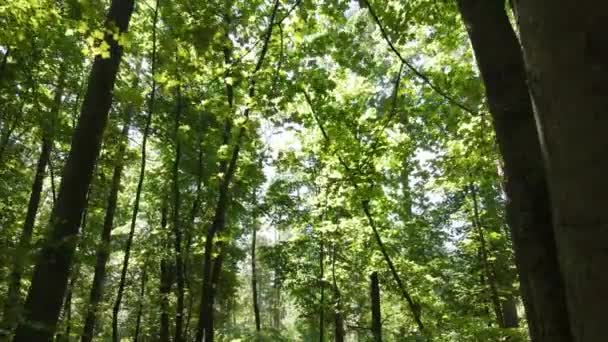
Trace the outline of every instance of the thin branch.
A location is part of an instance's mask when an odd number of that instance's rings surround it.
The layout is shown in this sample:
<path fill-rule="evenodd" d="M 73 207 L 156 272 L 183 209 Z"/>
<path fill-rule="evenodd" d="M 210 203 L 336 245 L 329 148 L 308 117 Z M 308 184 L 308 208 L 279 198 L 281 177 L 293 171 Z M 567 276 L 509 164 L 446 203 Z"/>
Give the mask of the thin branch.
<path fill-rule="evenodd" d="M 425 84 L 435 92 L 452 104 L 466 112 L 472 115 L 478 115 L 480 114 L 455 99 L 445 91 L 441 89 L 432 82 L 431 79 L 422 72 L 416 68 L 404 58 L 391 41 L 385 28 L 370 4 L 369 0 L 362 0 L 365 4 L 370 14 L 378 26 L 383 37 L 391 49 L 398 58 L 404 64 Z"/>
<path fill-rule="evenodd" d="M 369 200 L 365 199 L 360 202 L 363 211 L 374 234 L 375 239 L 385 260 L 386 261 L 395 281 L 400 289 L 402 295 L 406 301 L 414 319 L 420 331 L 426 334 L 426 330 L 423 323 L 422 324 L 420 306 L 413 299 L 400 277 L 386 249 L 378 230 L 377 225 L 371 213 L 369 205 Z M 304 89 L 303 93 L 313 116 L 321 131 L 328 145 L 331 146 L 331 140 L 313 106 L 312 101 L 308 93 Z M 346 172 L 347 176 L 355 190 L 359 190 L 359 185 L 352 173 L 351 169 L 337 150 L 333 150 L 339 162 Z"/>

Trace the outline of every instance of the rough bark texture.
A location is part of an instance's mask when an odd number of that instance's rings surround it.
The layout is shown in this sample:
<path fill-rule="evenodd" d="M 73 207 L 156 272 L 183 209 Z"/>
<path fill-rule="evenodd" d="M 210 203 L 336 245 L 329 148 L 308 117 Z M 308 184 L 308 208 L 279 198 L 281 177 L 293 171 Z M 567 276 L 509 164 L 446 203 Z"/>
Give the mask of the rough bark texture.
<path fill-rule="evenodd" d="M 606 134 L 608 127 L 608 47 L 606 39 L 608 35 L 608 1 L 527 0 L 516 1 L 516 5 L 528 74 L 530 90 L 534 105 L 538 129 L 549 182 L 556 242 L 560 264 L 565 283 L 571 330 L 575 340 L 580 342 L 605 341 L 608 316 L 605 309 L 608 305 L 608 273 L 604 270 L 608 260 L 606 249 L 608 245 L 608 176 L 608 139 Z"/>
<path fill-rule="evenodd" d="M 106 274 L 106 265 L 110 255 L 110 250 L 111 234 L 114 224 L 114 219 L 117 207 L 118 194 L 119 194 L 124 163 L 123 159 L 126 151 L 132 109 L 128 109 L 127 116 L 128 116 L 121 133 L 121 137 L 111 183 L 110 192 L 108 196 L 102 231 L 101 240 L 96 253 L 96 261 L 92 286 L 90 291 L 86 317 L 81 342 L 90 342 L 93 340 L 98 308 L 103 296 Z"/>
<path fill-rule="evenodd" d="M 373 272 L 370 276 L 370 292 L 372 315 L 372 330 L 373 338 L 375 342 L 382 342 L 382 336 L 381 332 L 382 328 L 381 316 L 380 295 L 378 276 L 377 272 Z"/>
<path fill-rule="evenodd" d="M 32 282 L 26 301 L 24 319 L 17 328 L 14 341 L 47 341 L 53 338 L 67 285 L 70 268 L 76 245 L 80 218 L 86 203 L 86 195 L 92 176 L 94 165 L 99 154 L 102 138 L 113 96 L 113 90 L 123 50 L 109 34 L 104 38 L 109 42 L 111 54 L 110 58 L 104 59 L 98 56 L 95 60 L 91 72 L 88 87 L 78 124 L 72 138 L 71 150 L 62 174 L 62 180 L 56 204 L 53 209 L 49 225 L 49 234 L 40 254 L 33 273 Z M 107 25 L 116 25 L 121 32 L 127 31 L 134 4 L 132 0 L 112 0 L 107 19 Z"/>
<path fill-rule="evenodd" d="M 485 86 L 499 146 L 505 165 L 505 189 L 508 196 L 507 213 L 512 236 L 524 303 L 529 324 L 530 334 L 533 341 L 571 341 L 564 290 L 556 253 L 547 183 L 542 162 L 541 150 L 528 91 L 521 49 L 505 11 L 504 0 L 458 0 L 459 7 L 470 37 Z"/>

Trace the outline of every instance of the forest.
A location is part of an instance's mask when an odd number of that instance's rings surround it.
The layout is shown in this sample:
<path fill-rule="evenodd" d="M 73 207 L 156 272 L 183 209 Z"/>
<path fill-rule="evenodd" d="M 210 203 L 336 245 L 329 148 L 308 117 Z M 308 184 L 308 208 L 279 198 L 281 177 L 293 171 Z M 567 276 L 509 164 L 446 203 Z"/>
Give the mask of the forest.
<path fill-rule="evenodd" d="M 12 0 L 0 2 L 0 342 L 101 341 L 220 342 L 272 341 L 537 342 L 608 342 L 608 225 L 608 1 L 588 0 Z"/>

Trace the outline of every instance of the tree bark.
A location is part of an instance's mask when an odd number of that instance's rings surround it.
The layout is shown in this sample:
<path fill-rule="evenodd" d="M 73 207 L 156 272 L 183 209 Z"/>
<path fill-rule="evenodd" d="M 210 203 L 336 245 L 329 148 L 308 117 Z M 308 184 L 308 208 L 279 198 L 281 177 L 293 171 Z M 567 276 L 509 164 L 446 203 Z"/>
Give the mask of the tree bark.
<path fill-rule="evenodd" d="M 261 328 L 260 317 L 260 311 L 258 301 L 257 281 L 256 262 L 256 249 L 257 227 L 256 222 L 254 222 L 252 228 L 251 256 L 251 267 L 252 277 L 251 281 L 252 291 L 252 302 L 255 320 L 255 324 L 256 332 L 260 332 Z"/>
<path fill-rule="evenodd" d="M 223 162 L 220 167 L 220 172 L 224 174 L 224 178 L 220 182 L 219 195 L 213 221 L 207 232 L 205 246 L 203 272 L 203 286 L 199 320 L 196 338 L 196 342 L 202 342 L 203 336 L 206 342 L 213 342 L 213 294 L 211 276 L 211 256 L 213 248 L 213 240 L 216 234 L 224 230 L 226 223 L 226 214 L 229 203 L 229 190 L 231 182 L 236 170 L 241 144 L 245 131 L 245 126 L 239 128 L 239 131 L 229 163 Z M 265 34 L 263 46 L 249 82 L 249 89 L 248 94 L 251 99 L 255 96 L 255 75 L 261 68 L 268 48 L 274 25 L 275 18 L 280 4 L 278 0 L 276 0 L 274 4 L 270 19 L 270 23 Z M 231 85 L 226 84 L 226 88 L 229 107 L 232 108 L 233 103 L 233 89 Z M 228 118 L 224 134 L 224 145 L 228 145 L 228 139 L 231 129 L 231 125 Z M 224 52 L 225 59 L 227 64 L 231 63 L 230 49 L 226 48 Z M 250 107 L 245 107 L 244 116 L 246 121 L 249 119 Z M 218 276 L 221 269 L 220 267 L 218 270 Z M 230 18 L 226 18 L 228 22 Z"/>
<path fill-rule="evenodd" d="M 9 47 L 8 47 L 2 57 L 2 61 L 0 63 L 0 84 L 2 83 L 4 76 L 8 59 L 9 56 L 11 52 L 11 48 Z"/>
<path fill-rule="evenodd" d="M 93 281 L 89 296 L 89 302 L 86 311 L 86 317 L 81 342 L 91 342 L 94 336 L 94 332 L 97 319 L 97 312 L 103 296 L 106 274 L 106 265 L 110 255 L 111 232 L 114 226 L 114 220 L 124 164 L 124 157 L 128 143 L 127 142 L 133 108 L 127 109 L 127 117 L 122 130 L 117 154 L 114 167 L 112 180 L 105 213 L 100 243 L 97 250 L 96 257 L 96 261 Z"/>
<path fill-rule="evenodd" d="M 204 337 L 205 342 L 213 342 L 206 336 L 214 333 L 208 334 L 205 331 L 213 329 L 213 301 L 211 273 L 212 264 L 213 240 L 216 234 L 224 228 L 225 224 L 226 208 L 228 204 L 228 187 L 233 175 L 230 171 L 235 169 L 225 160 L 220 161 L 219 172 L 225 176 L 219 181 L 219 194 L 212 223 L 207 230 L 205 244 L 203 264 L 202 287 L 199 316 L 195 341 L 202 342 Z M 228 146 L 232 129 L 231 118 L 228 118 L 224 125 L 223 139 L 222 144 Z M 231 84 L 226 83 L 226 90 L 228 106 L 232 110 L 233 102 L 233 88 Z M 231 50 L 228 48 L 224 48 L 224 56 L 226 64 L 231 64 Z M 233 154 L 238 157 L 238 144 L 234 149 Z"/>
<path fill-rule="evenodd" d="M 503 327 L 504 318 L 503 317 L 500 297 L 498 291 L 497 281 L 495 271 L 493 266 L 489 260 L 489 252 L 485 238 L 484 229 L 481 222 L 479 211 L 477 192 L 475 185 L 471 184 L 469 187 L 473 203 L 473 225 L 477 231 L 479 243 L 480 243 L 479 249 L 480 261 L 487 280 L 485 285 L 487 285 L 490 293 L 490 297 L 495 315 L 496 321 L 499 327 Z"/>
<path fill-rule="evenodd" d="M 192 236 L 195 221 L 201 204 L 202 190 L 203 172 L 204 164 L 202 140 L 203 140 L 203 133 L 200 131 L 198 145 L 198 156 L 197 179 L 197 185 L 195 194 L 195 198 L 191 207 L 188 230 L 186 232 L 185 261 L 184 266 L 184 279 L 189 292 L 188 301 L 188 310 L 185 327 L 184 339 L 188 340 L 189 337 L 190 325 L 194 303 L 194 299 L 192 293 L 192 286 L 193 286 L 190 275 L 190 269 L 192 265 L 190 258 L 191 256 Z"/>
<path fill-rule="evenodd" d="M 144 300 L 145 290 L 147 279 L 147 270 L 146 266 L 144 266 L 141 277 L 140 290 L 138 302 L 138 308 L 137 312 L 136 323 L 134 331 L 133 342 L 137 342 L 139 338 L 141 328 L 141 324 L 143 312 L 143 304 Z"/>
<path fill-rule="evenodd" d="M 515 328 L 519 327 L 519 320 L 517 310 L 517 303 L 516 298 L 513 294 L 502 301 L 503 324 L 503 328 Z"/>
<path fill-rule="evenodd" d="M 504 0 L 459 0 L 458 5 L 470 38 L 486 89 L 486 93 L 500 150 L 505 164 L 505 189 L 508 197 L 507 214 L 513 241 L 523 300 L 529 324 L 530 335 L 533 341 L 571 341 L 564 287 L 559 268 L 552 224 L 551 207 L 544 168 L 542 163 L 541 146 L 538 138 L 532 105 L 529 96 L 521 48 L 505 11 Z"/>
<path fill-rule="evenodd" d="M 555 236 L 560 264 L 565 284 L 571 329 L 574 339 L 581 342 L 605 341 L 608 318 L 604 310 L 608 305 L 608 273 L 604 272 L 608 259 L 606 248 L 608 244 L 607 212 L 608 170 L 608 141 L 606 134 L 608 123 L 608 47 L 606 43 L 608 11 L 608 2 L 586 0 L 573 2 L 569 1 L 528 0 L 516 1 L 516 5 L 531 94 L 535 108 L 536 120 L 549 182 L 554 223 Z"/>
<path fill-rule="evenodd" d="M 372 315 L 372 330 L 373 338 L 375 342 L 382 342 L 382 336 L 381 332 L 382 328 L 381 316 L 380 295 L 378 276 L 377 272 L 373 272 L 370 276 L 370 292 Z"/>
<path fill-rule="evenodd" d="M 12 269 L 9 278 L 9 283 L 6 301 L 4 307 L 2 326 L 3 330 L 10 331 L 14 328 L 19 319 L 20 313 L 20 293 L 23 270 L 26 265 L 36 218 L 41 198 L 41 193 L 48 163 L 49 165 L 54 139 L 54 126 L 60 110 L 64 89 L 66 66 L 62 65 L 54 95 L 53 106 L 49 115 L 50 122 L 42 122 L 41 127 L 42 138 L 40 153 L 32 186 L 26 214 L 17 248 L 15 249 L 13 257 Z"/>
<path fill-rule="evenodd" d="M 159 289 L 161 306 L 160 327 L 160 332 L 159 336 L 161 342 L 170 342 L 169 321 L 169 297 L 171 289 L 171 275 L 169 262 L 167 258 L 163 256 L 160 263 L 160 284 Z M 162 207 L 161 228 L 162 235 L 164 234 L 167 224 L 168 208 L 166 203 Z"/>
<path fill-rule="evenodd" d="M 322 342 L 324 341 L 324 334 L 325 336 L 324 327 L 325 320 L 324 316 L 325 308 L 324 309 L 325 295 L 324 290 L 325 286 L 324 281 L 324 247 L 323 236 L 324 235 L 320 234 L 319 265 L 320 269 L 319 280 L 320 293 L 319 312 L 319 341 Z"/>
<path fill-rule="evenodd" d="M 332 250 L 332 278 L 333 282 L 334 302 L 334 342 L 343 342 L 345 337 L 344 322 L 342 311 L 341 294 L 337 283 L 335 271 L 336 251 L 336 247 L 334 243 Z"/>
<path fill-rule="evenodd" d="M 66 289 L 69 272 L 76 245 L 80 219 L 86 203 L 86 193 L 92 178 L 93 169 L 100 151 L 102 138 L 113 96 L 113 90 L 122 55 L 122 49 L 112 35 L 106 34 L 104 38 L 110 47 L 110 57 L 105 59 L 100 56 L 96 56 L 91 72 L 87 91 L 81 111 L 79 121 L 72 138 L 71 150 L 63 170 L 62 179 L 57 200 L 52 212 L 49 227 L 49 233 L 36 264 L 25 306 L 25 318 L 17 327 L 14 341 L 47 341 L 53 338 Z M 106 27 L 116 27 L 121 33 L 127 31 L 134 4 L 134 0 L 112 0 L 106 22 Z"/>
<path fill-rule="evenodd" d="M 63 320 L 65 320 L 65 340 L 69 341 L 71 332 L 72 316 L 72 304 L 73 290 L 76 282 L 78 278 L 80 268 L 80 264 L 76 263 L 72 268 L 68 287 L 63 309 Z M 87 207 L 84 209 L 81 220 L 81 236 L 84 236 L 86 228 L 88 216 L 88 199 L 90 192 L 90 187 L 87 193 Z"/>
<path fill-rule="evenodd" d="M 177 293 L 177 304 L 175 322 L 175 342 L 183 342 L 183 327 L 184 305 L 184 272 L 182 244 L 182 230 L 179 213 L 180 208 L 179 173 L 179 166 L 181 158 L 181 143 L 179 137 L 179 129 L 182 112 L 182 98 L 180 86 L 178 84 L 177 93 L 177 107 L 174 125 L 175 153 L 174 163 L 172 172 L 173 200 L 172 226 L 174 237 L 174 246 L 176 269 Z"/>
<path fill-rule="evenodd" d="M 151 90 L 149 98 L 147 115 L 144 130 L 142 134 L 141 157 L 139 177 L 132 211 L 130 229 L 125 248 L 125 254 L 123 260 L 120 279 L 116 298 L 113 306 L 112 317 L 112 342 L 119 342 L 118 333 L 118 316 L 122 302 L 131 250 L 139 209 L 141 194 L 145 177 L 147 154 L 147 142 L 150 131 L 155 102 L 156 90 L 156 82 L 155 78 L 156 64 L 156 56 L 157 42 L 156 35 L 159 11 L 159 6 L 160 0 L 156 0 L 153 22 L 152 39 L 151 72 L 151 80 L 152 78 Z"/>

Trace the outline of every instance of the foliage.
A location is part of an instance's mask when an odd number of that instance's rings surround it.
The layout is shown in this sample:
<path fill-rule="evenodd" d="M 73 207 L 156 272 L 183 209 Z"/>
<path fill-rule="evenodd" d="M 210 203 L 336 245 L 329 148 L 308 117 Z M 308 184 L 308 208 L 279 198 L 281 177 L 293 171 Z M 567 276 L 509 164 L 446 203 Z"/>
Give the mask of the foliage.
<path fill-rule="evenodd" d="M 171 279 L 175 276 L 173 233 L 161 224 L 163 206 L 176 210 L 171 203 L 171 167 L 179 144 L 178 183 L 181 199 L 179 224 L 185 233 L 187 338 L 194 338 L 200 298 L 205 240 L 226 174 L 222 167 L 240 149 L 234 181 L 230 184 L 227 226 L 213 241 L 226 253 L 214 306 L 219 341 L 318 341 L 320 320 L 323 315 L 325 339 L 334 337 L 334 314 L 342 314 L 348 340 L 370 341 L 369 273 L 378 271 L 382 290 L 383 333 L 386 341 L 422 341 L 427 334 L 435 341 L 526 341 L 525 319 L 520 328 L 502 329 L 494 314 L 491 287 L 497 287 L 500 305 L 517 304 L 518 313 L 523 314 L 505 214 L 501 164 L 474 60 L 454 4 L 434 1 L 369 1 L 387 32 L 385 37 L 367 9 L 367 1 L 306 1 L 280 0 L 275 22 L 270 22 L 274 0 L 160 1 L 155 75 L 151 75 L 154 1 L 139 1 L 128 34 L 118 34 L 119 43 L 126 49 L 114 95 L 112 111 L 92 184 L 72 272 L 70 309 L 63 311 L 56 333 L 75 340 L 82 330 L 113 169 L 118 161 L 125 164 L 114 226 L 103 303 L 99 311 L 96 338 L 101 341 L 111 338 L 111 311 L 118 284 L 139 170 L 140 149 L 153 81 L 157 86 L 141 207 L 137 223 L 124 303 L 119 315 L 120 336 L 132 337 L 140 303 L 144 307 L 139 338 L 156 339 L 161 312 L 160 262 L 171 259 Z M 14 0 L 0 6 L 0 28 L 0 51 L 0 109 L 0 266 L 0 294 L 7 291 L 11 255 L 20 236 L 42 137 L 47 126 L 58 78 L 66 78 L 58 119 L 52 126 L 54 144 L 29 257 L 44 243 L 45 229 L 69 148 L 93 57 L 109 58 L 102 24 L 108 1 Z M 374 228 L 382 242 L 428 331 L 420 331 L 378 244 Z M 256 276 L 263 331 L 255 332 L 252 305 L 251 276 Z M 125 157 L 117 158 L 122 125 L 131 125 Z M 251 275 L 251 230 L 257 229 L 257 271 Z M 269 25 L 274 27 L 260 71 L 254 72 Z M 412 67 L 406 65 L 387 47 L 387 37 Z M 176 315 L 175 285 L 169 296 L 170 317 Z M 27 289 L 33 258 L 29 259 L 23 290 Z M 454 101 L 474 110 L 474 115 L 463 110 Z M 178 109 L 182 114 L 176 131 L 175 120 Z"/>

